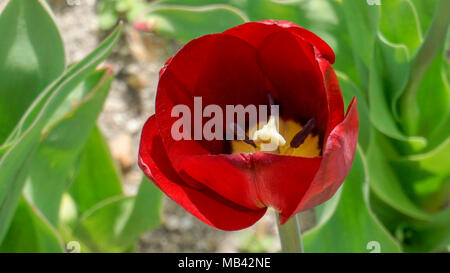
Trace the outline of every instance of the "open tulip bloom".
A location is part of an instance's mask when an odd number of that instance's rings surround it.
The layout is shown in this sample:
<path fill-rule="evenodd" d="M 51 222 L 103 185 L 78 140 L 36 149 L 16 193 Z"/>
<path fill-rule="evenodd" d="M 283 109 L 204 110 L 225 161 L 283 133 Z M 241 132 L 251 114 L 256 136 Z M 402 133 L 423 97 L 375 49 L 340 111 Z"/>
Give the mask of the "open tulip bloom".
<path fill-rule="evenodd" d="M 350 171 L 357 143 L 359 125 L 356 99 L 352 100 L 346 113 L 338 80 L 332 67 L 335 57 L 331 48 L 321 39 L 311 32 L 289 22 L 268 20 L 243 24 L 218 34 L 207 35 L 191 41 L 169 60 L 161 71 L 157 93 L 155 114 L 148 119 L 142 131 L 138 163 L 147 176 L 168 196 L 197 218 L 209 225 L 224 230 L 236 230 L 251 226 L 264 215 L 269 206 L 278 211 L 280 226 L 298 212 L 308 210 L 330 199 L 338 189 Z M 239 116 L 237 109 L 244 109 L 245 121 L 242 127 L 227 118 L 232 107 Z M 250 119 L 252 109 L 256 109 L 258 116 L 267 117 L 256 121 Z M 198 99 L 206 108 L 198 110 Z M 207 136 L 210 131 L 215 137 Z M 181 106 L 181 111 L 173 110 Z"/>

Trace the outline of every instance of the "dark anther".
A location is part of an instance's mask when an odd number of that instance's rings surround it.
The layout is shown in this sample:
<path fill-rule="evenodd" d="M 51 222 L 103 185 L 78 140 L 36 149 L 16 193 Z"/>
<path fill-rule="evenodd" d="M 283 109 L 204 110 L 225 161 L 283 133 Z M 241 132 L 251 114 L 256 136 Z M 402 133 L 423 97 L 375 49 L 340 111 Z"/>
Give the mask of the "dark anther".
<path fill-rule="evenodd" d="M 244 142 L 254 147 L 254 148 L 258 148 L 257 147 L 254 141 L 248 138 L 248 136 L 245 137 L 247 138 L 243 140 Z"/>
<path fill-rule="evenodd" d="M 316 118 L 313 118 L 309 120 L 305 125 L 294 137 L 290 143 L 290 145 L 292 148 L 296 148 L 300 146 L 304 142 L 307 137 L 311 132 L 314 128 L 316 124 Z"/>
<path fill-rule="evenodd" d="M 271 93 L 269 91 L 267 97 L 268 95 L 269 105 L 270 106 L 276 105 L 275 104 L 275 102 L 273 97 Z"/>
<path fill-rule="evenodd" d="M 243 141 L 248 144 L 254 147 L 254 148 L 258 148 L 257 147 L 254 141 L 248 137 L 246 133 L 237 125 L 239 124 L 233 123 L 234 129 L 234 135 L 237 140 L 239 140 L 239 135 L 244 135 L 244 139 L 241 141 Z"/>
<path fill-rule="evenodd" d="M 271 110 L 272 110 L 271 108 L 274 104 L 275 106 L 275 102 L 273 97 L 271 93 L 269 91 L 267 96 L 269 101 L 269 105 L 268 114 L 271 115 L 272 115 Z"/>

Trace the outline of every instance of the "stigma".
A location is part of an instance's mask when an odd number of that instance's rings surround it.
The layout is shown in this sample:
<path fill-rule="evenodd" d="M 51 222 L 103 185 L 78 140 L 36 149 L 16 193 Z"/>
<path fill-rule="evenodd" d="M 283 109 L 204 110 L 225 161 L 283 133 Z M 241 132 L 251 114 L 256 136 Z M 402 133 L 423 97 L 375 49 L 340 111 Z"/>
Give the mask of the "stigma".
<path fill-rule="evenodd" d="M 261 150 L 265 151 L 270 152 L 278 150 L 280 146 L 283 146 L 287 143 L 283 136 L 279 133 L 278 128 L 278 124 L 274 116 L 270 116 L 269 120 L 266 124 L 262 126 L 262 128 L 254 132 L 252 138 L 255 144 L 260 144 Z"/>

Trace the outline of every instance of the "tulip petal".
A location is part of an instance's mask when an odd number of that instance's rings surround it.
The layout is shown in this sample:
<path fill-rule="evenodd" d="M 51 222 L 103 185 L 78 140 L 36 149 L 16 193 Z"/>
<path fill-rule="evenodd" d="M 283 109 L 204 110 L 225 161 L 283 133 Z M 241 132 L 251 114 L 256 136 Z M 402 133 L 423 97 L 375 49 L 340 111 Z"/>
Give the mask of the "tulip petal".
<path fill-rule="evenodd" d="M 330 133 L 344 118 L 344 105 L 343 98 L 338 79 L 331 64 L 325 59 L 321 58 L 317 58 L 320 67 L 323 74 L 326 89 L 328 104 L 329 113 L 329 117 L 327 127 L 325 134 L 324 144 L 327 143 L 327 139 Z"/>
<path fill-rule="evenodd" d="M 335 60 L 335 56 L 333 51 L 331 47 L 324 41 L 316 35 L 313 33 L 303 28 L 302 28 L 295 25 L 294 26 L 289 28 L 289 30 L 298 35 L 304 40 L 310 43 L 314 46 L 318 53 L 317 56 L 325 59 L 332 64 L 334 64 Z"/>
<path fill-rule="evenodd" d="M 226 145 L 225 141 L 209 141 L 181 140 L 175 141 L 171 135 L 171 130 L 173 121 L 166 109 L 170 109 L 174 106 L 172 100 L 178 99 L 177 96 L 182 100 L 185 93 L 184 87 L 169 69 L 164 74 L 164 81 L 161 81 L 159 85 L 160 90 L 169 90 L 170 96 L 162 94 L 157 97 L 156 116 L 161 137 L 172 165 L 179 175 L 192 187 L 199 188 L 203 185 L 208 187 L 222 196 L 242 206 L 252 209 L 259 209 L 261 203 L 257 197 L 253 180 L 248 172 L 247 164 L 245 158 L 238 154 L 231 155 L 219 154 L 223 148 L 219 145 Z M 216 148 L 212 148 L 215 142 Z M 236 187 L 239 191 L 235 191 Z"/>
<path fill-rule="evenodd" d="M 256 49 L 259 48 L 260 44 L 269 36 L 279 31 L 283 30 L 283 28 L 276 24 L 268 24 L 261 22 L 250 22 L 235 27 L 227 30 L 223 33 L 237 37 L 245 41 L 251 45 Z"/>
<path fill-rule="evenodd" d="M 272 206 L 280 213 L 280 217 L 287 215 L 291 215 L 303 197 L 321 164 L 322 157 L 315 157 L 311 158 L 265 153 L 254 153 L 253 156 L 255 174 L 257 174 L 257 185 L 260 197 L 267 206 Z"/>
<path fill-rule="evenodd" d="M 255 171 L 252 164 L 252 154 L 230 154 L 190 156 L 186 156 L 183 161 L 182 168 L 184 172 L 197 181 L 198 181 L 220 195 L 229 200 L 244 207 L 255 210 L 261 209 L 266 206 L 259 195 L 257 187 L 257 177 L 255 177 Z"/>
<path fill-rule="evenodd" d="M 325 132 L 328 116 L 327 98 L 322 73 L 318 64 L 315 58 L 314 51 L 311 45 L 293 35 L 288 30 L 283 30 L 270 35 L 263 41 L 258 49 L 260 65 L 275 89 L 275 97 L 280 105 L 280 110 L 283 117 L 305 122 L 312 118 L 316 118 L 319 130 L 323 133 Z"/>
<path fill-rule="evenodd" d="M 301 211 L 305 211 L 326 201 L 332 197 L 341 185 L 351 168 L 357 144 L 359 123 L 357 108 L 357 103 L 354 97 L 348 108 L 347 113 L 343 121 L 338 125 L 334 129 L 331 133 L 326 144 L 324 153 L 321 165 L 313 180 L 300 203 L 292 214 L 284 215 L 280 218 L 280 222 L 283 223 L 296 212 Z"/>
<path fill-rule="evenodd" d="M 203 36 L 188 43 L 170 62 L 160 78 L 156 100 L 156 117 L 159 129 L 170 160 L 177 171 L 181 171 L 181 161 L 184 155 L 200 155 L 225 153 L 226 146 L 224 141 L 219 140 L 207 141 L 203 139 L 198 141 L 184 140 L 175 141 L 171 135 L 172 126 L 179 118 L 171 116 L 171 111 L 176 105 L 181 104 L 187 105 L 191 110 L 192 116 L 194 116 L 193 103 L 194 97 L 202 97 L 203 106 L 214 104 L 220 106 L 224 114 L 227 105 L 256 105 L 267 104 L 268 82 L 258 65 L 256 50 L 246 42 L 233 36 L 221 34 Z M 223 133 L 228 127 L 225 121 L 226 115 L 223 115 Z M 194 117 L 192 117 L 190 135 L 193 135 L 194 125 Z M 210 118 L 204 117 L 200 126 L 204 125 Z"/>
<path fill-rule="evenodd" d="M 335 56 L 333 51 L 329 45 L 319 37 L 313 33 L 291 22 L 285 21 L 265 20 L 258 22 L 251 22 L 240 25 L 225 31 L 224 33 L 236 36 L 246 41 L 257 49 L 262 41 L 270 35 L 282 29 L 286 29 L 302 38 L 306 42 L 310 43 L 317 49 L 320 54 L 318 54 L 333 64 L 335 60 Z"/>
<path fill-rule="evenodd" d="M 211 34 L 196 39 L 190 42 L 185 46 L 167 63 L 167 67 L 164 72 L 170 71 L 179 81 L 185 88 L 191 101 L 194 96 L 202 96 L 204 105 L 214 103 L 222 106 L 227 104 L 232 105 L 243 104 L 241 105 L 255 104 L 267 101 L 267 83 L 264 75 L 257 63 L 257 53 L 255 49 L 245 41 L 231 35 L 221 34 Z M 168 95 L 174 94 L 169 85 L 162 89 L 158 88 L 158 93 L 164 93 Z M 167 73 L 162 73 L 160 82 L 166 81 L 163 76 Z M 186 103 L 177 99 L 176 103 Z"/>
<path fill-rule="evenodd" d="M 143 129 L 139 153 L 139 165 L 144 172 L 164 193 L 179 204 L 189 212 L 205 223 L 214 227 L 225 230 L 238 230 L 252 225 L 265 214 L 266 208 L 255 210 L 248 209 L 235 204 L 225 199 L 209 189 L 205 189 L 201 190 L 192 188 L 185 184 L 173 168 L 168 158 L 157 129 L 155 116 L 153 114 L 147 121 Z"/>

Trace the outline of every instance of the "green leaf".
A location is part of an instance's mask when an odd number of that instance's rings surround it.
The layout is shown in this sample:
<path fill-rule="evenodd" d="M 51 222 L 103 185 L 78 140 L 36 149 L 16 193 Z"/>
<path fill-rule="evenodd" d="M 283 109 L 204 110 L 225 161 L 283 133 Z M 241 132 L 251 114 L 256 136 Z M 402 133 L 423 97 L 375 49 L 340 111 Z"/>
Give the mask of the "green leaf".
<path fill-rule="evenodd" d="M 308 24 L 311 20 L 322 21 L 322 23 L 327 23 L 331 20 L 333 20 L 333 16 L 329 14 L 329 7 L 330 5 L 327 0 L 308 1 L 302 0 L 292 0 L 283 2 L 274 0 L 259 0 L 251 1 L 229 0 L 215 0 L 213 5 L 222 5 L 236 8 L 243 13 L 252 21 L 269 20 L 267 19 L 280 20 L 287 20 L 304 26 Z M 206 7 L 212 4 L 210 0 L 193 0 L 189 1 L 181 0 L 163 0 L 151 4 L 150 8 L 156 8 L 187 7 Z M 308 13 L 321 9 L 322 13 L 316 13 L 314 17 L 311 13 L 305 16 Z"/>
<path fill-rule="evenodd" d="M 410 233 L 405 243 L 405 250 L 410 252 L 414 252 L 437 251 L 442 250 L 450 244 L 450 209 L 447 209 L 434 216 L 432 221 L 428 223 L 421 223 L 419 222 L 411 224 L 410 229 Z"/>
<path fill-rule="evenodd" d="M 74 226 L 75 226 L 78 220 L 78 213 L 77 206 L 75 202 L 69 194 L 65 192 L 62 197 L 61 200 L 59 214 L 58 229 L 64 240 L 69 241 L 75 240 L 72 235 Z"/>
<path fill-rule="evenodd" d="M 393 103 L 399 96 L 403 90 L 406 83 L 409 71 L 408 54 L 405 47 L 391 44 L 380 36 L 376 42 L 374 50 L 374 56 L 373 61 L 370 67 L 369 96 L 369 101 L 371 105 L 370 110 L 370 117 L 374 127 L 375 127 L 384 134 L 392 138 L 406 143 L 408 147 L 414 150 L 418 150 L 423 149 L 426 145 L 426 139 L 419 137 L 408 137 L 401 131 L 397 124 L 393 111 Z"/>
<path fill-rule="evenodd" d="M 101 71 L 96 71 L 90 75 L 72 91 L 67 100 L 71 107 L 62 112 L 56 111 L 56 120 L 50 123 L 41 134 L 39 146 L 36 151 L 28 160 L 29 165 L 28 170 L 27 182 L 24 189 L 26 194 L 29 199 L 47 218 L 53 225 L 57 225 L 60 201 L 63 193 L 66 190 L 68 178 L 71 170 L 87 140 L 105 101 L 113 76 L 110 70 L 106 69 Z M 63 104 L 61 108 L 68 108 Z"/>
<path fill-rule="evenodd" d="M 121 238 L 122 231 L 127 222 L 133 208 L 133 197 L 121 196 L 117 196 L 108 199 L 98 204 L 81 216 L 80 221 L 74 226 L 73 236 L 88 246 L 90 251 L 97 252 L 124 252 L 130 250 L 132 247 L 132 243 L 130 243 L 123 245 Z"/>
<path fill-rule="evenodd" d="M 227 5 L 238 9 L 246 14 L 251 21 L 257 21 L 269 19 L 280 20 L 288 20 L 297 23 L 304 22 L 309 19 L 304 17 L 302 12 L 306 6 L 310 5 L 309 1 L 299 0 L 293 0 L 282 2 L 283 1 L 269 0 L 243 1 L 237 0 L 216 0 L 212 3 L 215 5 Z M 151 8 L 159 8 L 163 7 L 166 8 L 175 6 L 200 7 L 208 6 L 212 4 L 211 0 L 192 0 L 188 1 L 182 0 L 163 0 L 151 4 Z M 326 1 L 318 0 L 317 2 L 323 3 Z M 323 19 L 327 17 L 317 14 Z"/>
<path fill-rule="evenodd" d="M 435 149 L 424 154 L 414 155 L 393 160 L 389 163 L 392 165 L 397 177 L 402 177 L 401 181 L 402 187 L 411 199 L 419 206 L 425 210 L 433 213 L 438 211 L 445 207 L 450 195 L 450 170 L 447 163 L 450 162 L 450 138 L 448 137 L 443 143 Z"/>
<path fill-rule="evenodd" d="M 116 0 L 101 0 L 103 1 L 99 1 L 97 8 L 99 24 L 101 29 L 106 30 L 111 28 L 115 26 L 117 23 L 119 19 L 119 15 L 115 8 L 116 6 Z"/>
<path fill-rule="evenodd" d="M 437 126 L 437 128 L 433 130 L 432 134 L 430 134 L 429 139 L 429 144 L 423 152 L 428 152 L 434 149 L 443 143 L 450 134 L 450 112 L 447 116 L 446 120 L 442 123 L 442 125 Z"/>
<path fill-rule="evenodd" d="M 127 223 L 122 233 L 122 241 L 126 241 L 133 242 L 143 233 L 153 229 L 160 225 L 161 221 L 160 215 L 161 213 L 163 198 L 163 193 L 150 181 L 144 177 L 142 181 L 137 195 L 135 199 L 133 210 Z"/>
<path fill-rule="evenodd" d="M 21 198 L 15 214 L 6 237 L 2 244 L 0 246 L 0 252 L 30 253 L 57 252 L 63 252 L 63 242 L 56 230 L 46 219 L 37 208 L 32 205 L 26 198 Z"/>
<path fill-rule="evenodd" d="M 61 38 L 53 20 L 46 8 L 42 5 L 41 1 L 17 0 L 11 0 L 0 16 L 0 67 L 0 145 L 4 142 L 29 106 L 45 87 L 63 73 L 65 66 L 64 50 Z"/>
<path fill-rule="evenodd" d="M 372 54 L 376 37 L 380 14 L 380 9 L 378 5 L 370 5 L 365 1 L 343 0 L 341 4 L 345 15 L 348 30 L 351 44 L 354 54 L 355 63 L 357 67 L 359 75 L 363 84 L 367 79 L 367 72 L 371 65 L 372 59 Z"/>
<path fill-rule="evenodd" d="M 185 42 L 204 35 L 209 34 L 222 32 L 229 28 L 233 27 L 248 21 L 248 17 L 239 10 L 231 6 L 217 4 L 199 7 L 180 6 L 160 7 L 153 7 L 145 17 L 145 18 L 157 32 L 165 35 L 169 35 Z"/>
<path fill-rule="evenodd" d="M 368 171 L 370 178 L 370 182 L 371 190 L 383 201 L 402 213 L 410 217 L 424 221 L 430 221 L 432 216 L 421 209 L 410 199 L 405 191 L 402 187 L 400 180 L 404 177 L 397 177 L 389 161 L 389 156 L 393 156 L 393 148 L 386 138 L 374 130 L 371 140 L 367 153 Z"/>
<path fill-rule="evenodd" d="M 404 251 L 409 252 L 419 252 L 442 251 L 450 244 L 450 209 L 445 209 L 434 215 L 432 217 L 429 221 L 422 221 L 408 217 L 393 208 L 381 200 L 375 195 L 371 195 L 371 203 L 374 210 L 380 219 L 390 231 L 402 244 Z"/>
<path fill-rule="evenodd" d="M 399 108 L 399 118 L 401 119 L 404 130 L 410 135 L 416 135 L 420 134 L 420 126 L 421 116 L 424 110 L 428 113 L 435 111 L 426 111 L 428 106 L 438 107 L 434 117 L 439 118 L 439 113 L 443 112 L 448 113 L 448 90 L 438 91 L 436 100 L 432 99 L 434 94 L 430 94 L 427 85 L 425 92 L 427 101 L 433 101 L 425 103 L 426 107 L 421 107 L 418 94 L 424 81 L 424 76 L 430 72 L 430 68 L 437 58 L 441 58 L 440 54 L 447 44 L 447 40 L 449 33 L 450 18 L 447 11 L 450 9 L 450 1 L 444 0 L 438 0 L 436 10 L 433 16 L 432 24 L 430 26 L 425 39 L 411 62 L 411 66 L 409 78 L 406 86 L 398 102 Z M 441 71 L 441 65 L 438 64 L 438 69 L 434 69 L 432 79 L 439 75 L 438 73 L 446 73 Z M 439 124 L 441 121 L 445 121 L 447 117 L 444 115 L 435 123 Z M 430 121 L 426 119 L 427 127 Z M 447 100 L 442 102 L 442 98 Z M 447 77 L 444 81 L 448 81 Z"/>
<path fill-rule="evenodd" d="M 162 195 L 157 187 L 145 179 L 141 183 L 138 194 L 134 197 L 116 196 L 99 203 L 81 217 L 78 224 L 75 228 L 74 235 L 81 240 L 92 250 L 96 252 L 122 252 L 131 250 L 135 241 L 141 234 L 154 228 L 160 223 L 160 214 Z"/>
<path fill-rule="evenodd" d="M 92 208 L 94 205 L 111 197 L 123 194 L 121 186 L 120 176 L 109 151 L 108 146 L 99 129 L 95 127 L 90 136 L 81 156 L 81 163 L 77 174 L 73 182 L 70 187 L 69 191 L 77 206 L 79 211 L 81 214 Z"/>
<path fill-rule="evenodd" d="M 367 173 L 364 156 L 358 147 L 352 168 L 341 189 L 332 199 L 321 206 L 322 213 L 317 226 L 303 235 L 303 238 L 306 252 L 370 252 L 371 244 L 378 244 L 381 252 L 400 252 L 401 248 L 379 221 L 372 212 L 368 204 L 368 196 Z"/>
<path fill-rule="evenodd" d="M 435 59 L 424 76 L 418 90 L 417 97 L 417 104 L 419 113 L 419 117 L 416 121 L 418 124 L 418 134 L 423 136 L 430 140 L 428 150 L 434 149 L 438 143 L 433 137 L 433 134 L 438 131 L 444 130 L 444 132 L 440 132 L 438 136 L 447 137 L 450 133 L 450 127 L 445 123 L 450 114 L 450 91 L 448 79 L 446 76 L 446 69 L 445 67 L 446 51 L 444 47 Z"/>
<path fill-rule="evenodd" d="M 415 0 L 411 0 L 411 2 L 415 8 L 416 13 L 417 11 L 417 16 L 419 19 L 421 31 L 423 35 L 425 35 L 432 21 L 434 12 L 437 4 L 437 1 L 431 1 Z"/>
<path fill-rule="evenodd" d="M 0 159 L 0 242 L 2 241 L 14 212 L 22 190 L 28 170 L 26 168 L 28 160 L 37 147 L 42 133 L 54 113 L 78 84 L 88 76 L 95 68 L 100 63 L 108 56 L 112 49 L 119 39 L 122 28 L 117 28 L 98 48 L 82 61 L 73 66 L 57 80 L 47 87 L 33 103 L 31 107 L 22 118 L 15 130 L 16 135 L 12 141 L 11 146 Z"/>
<path fill-rule="evenodd" d="M 332 48 L 336 56 L 336 61 L 333 67 L 337 70 L 341 71 L 348 75 L 361 89 L 366 93 L 367 79 L 363 77 L 366 76 L 367 72 L 362 73 L 362 61 L 354 55 L 350 35 L 347 29 L 347 19 L 341 3 L 334 1 L 323 0 L 323 6 L 316 6 L 308 12 L 308 17 L 312 18 L 316 18 L 316 14 L 322 14 L 325 5 L 331 4 L 331 8 L 326 8 L 326 14 L 329 14 L 327 18 L 333 18 L 326 21 L 322 20 L 318 22 L 313 21 L 308 27 L 322 37 Z M 320 2 L 313 1 L 309 1 L 310 4 Z"/>
<path fill-rule="evenodd" d="M 405 45 L 407 48 L 410 56 L 414 55 L 414 54 L 421 44 L 423 39 L 418 16 L 415 7 L 410 0 L 389 0 L 383 2 L 381 6 L 381 13 L 379 29 L 382 34 L 389 42 L 400 45 Z M 401 17 L 397 15 L 401 13 Z"/>

